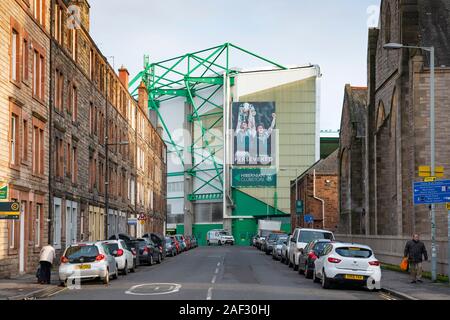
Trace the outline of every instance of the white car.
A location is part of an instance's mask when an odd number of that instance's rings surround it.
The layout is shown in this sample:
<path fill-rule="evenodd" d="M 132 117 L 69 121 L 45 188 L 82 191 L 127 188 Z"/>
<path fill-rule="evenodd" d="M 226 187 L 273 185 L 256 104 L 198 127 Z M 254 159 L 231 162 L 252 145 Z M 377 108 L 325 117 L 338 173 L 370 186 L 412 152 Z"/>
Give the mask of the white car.
<path fill-rule="evenodd" d="M 229 244 L 234 245 L 235 241 L 234 237 L 224 230 L 212 230 L 207 233 L 207 245 L 216 244 L 220 245 L 225 244 Z"/>
<path fill-rule="evenodd" d="M 332 283 L 355 283 L 366 287 L 371 290 L 381 290 L 381 272 L 380 263 L 376 258 L 371 248 L 365 245 L 346 243 L 341 243 L 331 242 L 325 246 L 319 256 L 315 261 L 315 270 L 313 274 L 313 278 L 314 282 L 321 282 L 324 289 L 329 288 Z"/>
<path fill-rule="evenodd" d="M 281 252 L 281 257 L 280 262 L 283 263 L 288 264 L 289 248 L 290 243 L 292 238 L 292 235 L 290 235 L 287 240 L 287 243 L 282 245 Z"/>
<path fill-rule="evenodd" d="M 111 276 L 114 280 L 118 278 L 118 267 L 114 257 L 111 254 L 108 247 L 100 242 L 88 242 L 82 243 L 73 244 L 66 248 L 61 258 L 61 263 L 59 267 L 59 279 L 62 285 L 67 286 L 69 281 L 81 280 L 98 279 L 102 280 L 104 284 L 108 284 Z"/>
<path fill-rule="evenodd" d="M 311 241 L 325 239 L 330 240 L 334 240 L 334 236 L 332 232 L 325 230 L 320 229 L 316 229 L 296 228 L 294 232 L 290 241 L 289 246 L 288 263 L 289 267 L 293 267 L 296 272 L 298 270 L 299 262 L 299 257 L 302 251 Z"/>
<path fill-rule="evenodd" d="M 128 248 L 123 240 L 108 240 L 103 242 L 109 249 L 111 253 L 114 257 L 117 263 L 119 271 L 125 276 L 129 271 L 134 273 L 136 267 L 132 252 Z"/>

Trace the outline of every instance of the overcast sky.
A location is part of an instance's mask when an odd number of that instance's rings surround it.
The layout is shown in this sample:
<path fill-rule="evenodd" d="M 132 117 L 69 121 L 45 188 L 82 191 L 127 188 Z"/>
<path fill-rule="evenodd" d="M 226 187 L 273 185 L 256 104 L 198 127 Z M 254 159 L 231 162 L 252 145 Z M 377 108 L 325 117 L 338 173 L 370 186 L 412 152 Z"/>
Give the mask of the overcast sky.
<path fill-rule="evenodd" d="M 114 56 L 116 70 L 123 64 L 130 72 L 130 77 L 134 77 L 142 68 L 144 54 L 149 54 L 152 63 L 229 42 L 242 47 L 284 65 L 302 65 L 310 63 L 320 65 L 323 76 L 321 80 L 321 129 L 339 129 L 344 87 L 346 83 L 358 86 L 366 86 L 366 56 L 368 27 L 378 25 L 378 14 L 376 10 L 381 0 L 126 0 L 89 0 L 91 7 L 91 34 L 105 56 Z M 233 63 L 242 68 L 249 67 L 244 60 L 238 60 Z"/>

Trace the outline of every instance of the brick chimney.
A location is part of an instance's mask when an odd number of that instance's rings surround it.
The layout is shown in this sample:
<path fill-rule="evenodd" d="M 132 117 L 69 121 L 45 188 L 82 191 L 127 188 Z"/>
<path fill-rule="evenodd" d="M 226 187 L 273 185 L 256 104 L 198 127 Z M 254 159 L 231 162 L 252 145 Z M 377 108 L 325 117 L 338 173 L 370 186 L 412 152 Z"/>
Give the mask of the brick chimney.
<path fill-rule="evenodd" d="M 90 6 L 88 2 L 88 0 L 70 0 L 68 2 L 67 1 L 69 9 L 72 5 L 79 7 L 80 11 L 81 21 L 82 26 L 83 26 L 89 34 L 90 30 Z"/>
<path fill-rule="evenodd" d="M 145 112 L 147 111 L 148 107 L 148 92 L 145 84 L 142 80 L 141 82 L 138 89 L 138 104 L 139 108 Z"/>
<path fill-rule="evenodd" d="M 129 73 L 127 69 L 123 66 L 118 70 L 119 72 L 119 78 L 120 82 L 124 85 L 127 90 L 128 90 L 129 77 Z"/>

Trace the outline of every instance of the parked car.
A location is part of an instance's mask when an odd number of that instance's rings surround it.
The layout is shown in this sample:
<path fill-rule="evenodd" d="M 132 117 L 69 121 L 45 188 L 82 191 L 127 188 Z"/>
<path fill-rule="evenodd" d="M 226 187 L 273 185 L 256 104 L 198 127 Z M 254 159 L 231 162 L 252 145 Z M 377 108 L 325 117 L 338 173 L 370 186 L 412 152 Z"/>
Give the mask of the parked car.
<path fill-rule="evenodd" d="M 138 243 L 135 238 L 127 234 L 121 233 L 117 234 L 115 234 L 110 237 L 109 240 L 117 240 L 119 239 L 124 241 L 128 249 L 132 252 L 133 258 L 133 264 L 134 264 L 136 268 L 141 264 L 137 261 L 138 259 L 137 253 Z"/>
<path fill-rule="evenodd" d="M 176 236 L 170 236 L 170 237 L 173 241 L 175 243 L 175 247 L 177 251 L 177 254 L 181 253 L 181 247 L 180 243 L 177 238 Z"/>
<path fill-rule="evenodd" d="M 235 241 L 234 237 L 227 231 L 225 230 L 219 229 L 215 229 L 217 230 L 212 230 L 208 231 L 207 236 L 207 243 L 208 245 L 215 244 L 221 245 L 225 244 L 229 244 L 234 245 Z"/>
<path fill-rule="evenodd" d="M 175 236 L 178 241 L 180 245 L 180 248 L 181 252 L 186 251 L 187 251 L 187 248 L 184 236 L 182 235 L 175 235 Z"/>
<path fill-rule="evenodd" d="M 293 267 L 296 272 L 298 269 L 298 259 L 300 254 L 300 250 L 305 248 L 308 243 L 314 240 L 321 239 L 325 239 L 334 240 L 334 236 L 332 232 L 325 230 L 318 229 L 314 229 L 296 228 L 294 231 L 291 241 L 289 245 L 290 246 L 288 259 L 288 263 L 289 267 Z"/>
<path fill-rule="evenodd" d="M 292 235 L 289 235 L 286 243 L 283 243 L 281 250 L 281 255 L 280 262 L 283 263 L 288 264 L 289 250 L 290 247 L 289 247 L 292 237 Z"/>
<path fill-rule="evenodd" d="M 285 235 L 280 235 L 277 240 L 273 247 L 272 252 L 272 258 L 275 260 L 281 260 L 282 253 L 282 249 L 283 245 L 287 244 L 288 235 L 284 234 Z"/>
<path fill-rule="evenodd" d="M 196 237 L 195 236 L 191 236 L 191 245 L 193 248 L 197 248 L 198 246 L 198 241 Z"/>
<path fill-rule="evenodd" d="M 158 246 L 152 242 L 149 238 L 138 238 L 137 241 L 139 245 L 139 262 L 142 264 L 153 265 L 155 261 L 157 263 L 161 263 L 162 259 L 162 255 Z"/>
<path fill-rule="evenodd" d="M 259 237 L 260 236 L 256 235 L 252 237 L 252 243 L 251 245 L 256 247 L 257 242 L 259 238 Z"/>
<path fill-rule="evenodd" d="M 116 260 L 111 254 L 108 247 L 100 242 L 86 242 L 84 243 L 78 243 L 68 246 L 61 257 L 59 269 L 59 279 L 62 285 L 67 286 L 68 281 L 77 280 L 85 280 L 98 279 L 102 280 L 104 284 L 109 284 L 110 278 L 117 279 L 118 277 L 118 268 Z"/>
<path fill-rule="evenodd" d="M 259 239 L 258 245 L 258 249 L 261 250 L 263 250 L 264 246 L 265 246 L 266 238 L 267 237 L 261 236 Z"/>
<path fill-rule="evenodd" d="M 324 248 L 326 244 L 330 243 L 331 241 L 327 239 L 321 239 L 319 240 L 315 240 L 309 243 L 301 252 L 299 256 L 299 269 L 298 267 L 299 274 L 304 274 L 307 279 L 312 279 L 315 266 L 315 261 L 320 254 Z"/>
<path fill-rule="evenodd" d="M 169 256 L 173 257 L 177 255 L 177 250 L 175 242 L 171 237 L 165 237 L 165 247 L 166 255 Z"/>
<path fill-rule="evenodd" d="M 191 250 L 192 248 L 191 238 L 190 236 L 186 236 L 185 238 L 186 246 L 187 250 Z"/>
<path fill-rule="evenodd" d="M 129 272 L 135 272 L 136 262 L 130 249 L 126 245 L 124 240 L 109 240 L 101 242 L 108 247 L 110 252 L 114 256 L 118 266 L 119 272 L 125 275 Z"/>
<path fill-rule="evenodd" d="M 264 244 L 263 251 L 268 255 L 270 255 L 272 253 L 274 246 L 275 246 L 278 239 L 281 235 L 283 235 L 287 236 L 286 234 L 277 232 L 273 232 L 275 233 L 271 233 L 268 235 L 267 242 L 266 240 Z"/>
<path fill-rule="evenodd" d="M 146 233 L 148 234 L 144 234 L 142 238 L 147 238 L 151 239 L 152 242 L 158 246 L 162 255 L 162 259 L 163 261 L 166 255 L 165 245 L 164 236 L 161 235 L 156 233 Z"/>
<path fill-rule="evenodd" d="M 333 242 L 325 245 L 323 250 L 315 261 L 315 270 L 313 274 L 313 278 L 314 282 L 321 282 L 323 288 L 328 289 L 333 283 L 351 283 L 366 287 L 372 290 L 381 290 L 381 272 L 380 263 L 376 258 L 371 248 L 365 245 L 349 243 L 339 243 Z"/>

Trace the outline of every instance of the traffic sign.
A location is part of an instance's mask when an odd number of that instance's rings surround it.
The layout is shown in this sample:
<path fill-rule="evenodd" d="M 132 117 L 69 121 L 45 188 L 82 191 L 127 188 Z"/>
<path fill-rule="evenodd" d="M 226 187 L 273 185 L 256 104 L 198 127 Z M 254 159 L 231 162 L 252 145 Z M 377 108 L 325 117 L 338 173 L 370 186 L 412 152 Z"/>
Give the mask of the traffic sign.
<path fill-rule="evenodd" d="M 128 225 L 137 225 L 137 223 L 138 219 L 136 218 L 128 218 Z"/>
<path fill-rule="evenodd" d="M 0 219 L 7 220 L 18 220 L 20 217 L 20 204 L 17 202 L 0 202 Z"/>
<path fill-rule="evenodd" d="M 304 218 L 305 223 L 313 223 L 314 221 L 314 217 L 311 215 L 305 215 Z"/>
<path fill-rule="evenodd" d="M 425 177 L 424 180 L 424 182 L 434 182 L 438 179 L 435 177 Z"/>
<path fill-rule="evenodd" d="M 8 184 L 6 183 L 0 183 L 0 200 L 7 200 L 8 198 Z"/>
<path fill-rule="evenodd" d="M 144 213 L 140 213 L 142 214 L 139 214 L 139 218 L 138 219 L 139 221 L 143 221 L 147 220 L 147 218 L 145 214 Z"/>
<path fill-rule="evenodd" d="M 450 180 L 440 180 L 433 182 L 415 182 L 413 187 L 414 197 L 414 205 L 426 204 L 430 204 L 445 203 L 450 202 Z"/>
<path fill-rule="evenodd" d="M 430 177 L 432 176 L 431 167 L 429 166 L 419 166 L 419 177 Z M 444 167 L 440 166 L 436 166 L 435 169 L 434 175 L 439 178 L 445 177 L 444 176 Z"/>

